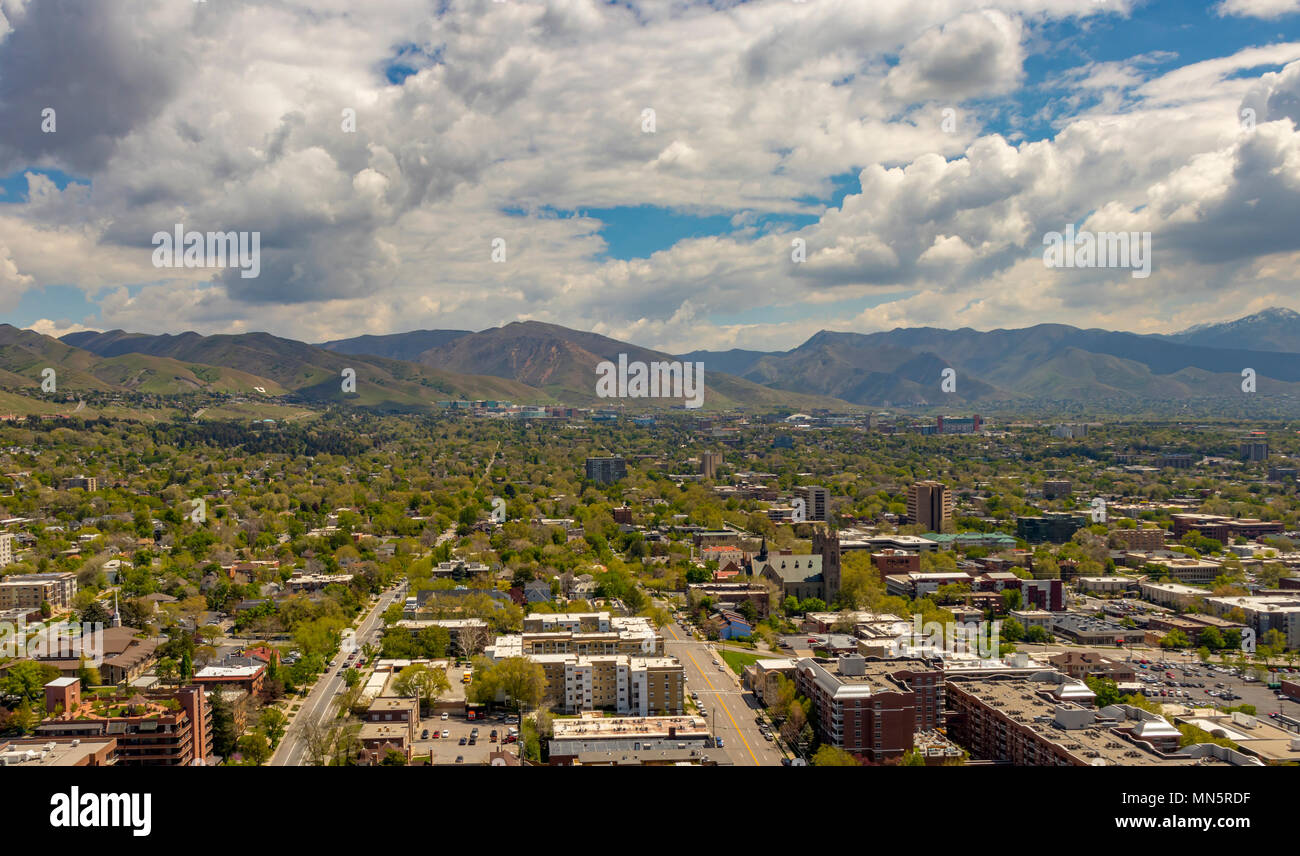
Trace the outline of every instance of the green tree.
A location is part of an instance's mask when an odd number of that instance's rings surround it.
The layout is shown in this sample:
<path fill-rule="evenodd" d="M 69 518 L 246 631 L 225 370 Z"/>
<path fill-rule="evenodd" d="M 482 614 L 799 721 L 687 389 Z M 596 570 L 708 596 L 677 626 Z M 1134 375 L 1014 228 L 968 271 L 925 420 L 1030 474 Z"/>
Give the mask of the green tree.
<path fill-rule="evenodd" d="M 402 669 L 394 682 L 394 690 L 400 695 L 406 697 L 419 697 L 422 707 L 428 708 L 439 696 L 451 689 L 445 669 L 421 664 L 413 664 Z"/>
<path fill-rule="evenodd" d="M 262 711 L 259 722 L 259 727 L 269 740 L 272 748 L 277 748 L 287 729 L 288 717 L 279 709 L 275 707 L 266 707 Z"/>
<path fill-rule="evenodd" d="M 236 751 L 239 733 L 235 723 L 234 712 L 231 705 L 222 692 L 214 692 L 209 696 L 210 702 L 214 753 L 222 757 L 228 757 Z"/>
<path fill-rule="evenodd" d="M 843 766 L 854 767 L 861 766 L 860 762 L 851 754 L 841 749 L 829 745 L 825 745 L 817 750 L 812 759 L 813 766 Z"/>
<path fill-rule="evenodd" d="M 258 731 L 256 731 L 238 738 L 237 744 L 239 752 L 246 761 L 250 761 L 256 766 L 261 766 L 272 757 L 272 750 L 266 735 Z"/>
<path fill-rule="evenodd" d="M 30 660 L 21 660 L 12 664 L 4 681 L 4 686 L 7 692 L 24 700 L 35 703 L 44 701 L 44 685 L 59 677 L 59 670 L 53 666 Z"/>

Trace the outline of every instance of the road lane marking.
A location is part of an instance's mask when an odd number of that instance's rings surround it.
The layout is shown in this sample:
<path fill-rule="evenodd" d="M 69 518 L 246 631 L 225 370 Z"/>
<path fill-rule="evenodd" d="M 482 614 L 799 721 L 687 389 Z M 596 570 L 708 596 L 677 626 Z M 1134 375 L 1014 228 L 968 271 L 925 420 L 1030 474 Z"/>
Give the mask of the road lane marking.
<path fill-rule="evenodd" d="M 755 766 L 760 766 L 756 756 L 745 737 L 744 733 L 723 700 L 721 693 L 713 685 L 707 674 L 698 664 L 688 649 L 685 653 L 703 677 L 710 690 L 714 691 L 718 702 L 727 714 L 746 749 L 749 753 Z M 669 631 L 675 637 L 674 641 L 682 641 L 673 628 L 669 625 Z"/>

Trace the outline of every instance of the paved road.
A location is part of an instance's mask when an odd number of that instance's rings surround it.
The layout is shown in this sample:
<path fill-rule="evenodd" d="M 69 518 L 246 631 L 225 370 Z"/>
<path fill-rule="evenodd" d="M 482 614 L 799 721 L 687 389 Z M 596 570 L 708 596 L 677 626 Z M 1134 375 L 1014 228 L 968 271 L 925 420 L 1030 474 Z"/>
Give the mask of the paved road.
<path fill-rule="evenodd" d="M 721 658 L 717 658 L 722 670 L 713 664 L 715 655 L 706 643 L 693 640 L 680 633 L 675 623 L 666 626 L 668 637 L 665 642 L 666 652 L 682 661 L 685 673 L 687 692 L 698 692 L 703 706 L 707 709 L 713 733 L 724 740 L 723 750 L 736 766 L 780 766 L 782 756 L 772 743 L 763 738 L 754 719 L 762 708 L 752 694 L 741 689 L 739 678 Z"/>
<path fill-rule="evenodd" d="M 305 766 L 311 763 L 308 753 L 308 748 L 303 736 L 308 723 L 325 721 L 334 715 L 333 704 L 335 697 L 346 687 L 342 675 L 344 671 L 340 662 L 340 666 L 330 666 L 320 678 L 304 703 L 292 720 L 281 743 L 270 762 L 270 766 Z M 403 584 L 397 588 L 386 591 L 367 614 L 356 630 L 356 639 L 362 644 L 382 623 L 382 612 L 398 598 L 404 598 L 406 589 Z"/>

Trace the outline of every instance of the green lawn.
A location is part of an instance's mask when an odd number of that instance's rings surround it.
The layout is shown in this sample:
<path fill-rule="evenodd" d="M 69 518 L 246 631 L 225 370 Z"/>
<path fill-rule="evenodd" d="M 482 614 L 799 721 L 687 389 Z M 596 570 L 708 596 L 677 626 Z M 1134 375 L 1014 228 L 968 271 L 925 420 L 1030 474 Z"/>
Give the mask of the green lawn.
<path fill-rule="evenodd" d="M 719 655 L 738 675 L 742 674 L 745 667 L 754 663 L 761 659 L 765 659 L 765 655 L 753 654 L 748 654 L 727 650 L 719 650 Z"/>

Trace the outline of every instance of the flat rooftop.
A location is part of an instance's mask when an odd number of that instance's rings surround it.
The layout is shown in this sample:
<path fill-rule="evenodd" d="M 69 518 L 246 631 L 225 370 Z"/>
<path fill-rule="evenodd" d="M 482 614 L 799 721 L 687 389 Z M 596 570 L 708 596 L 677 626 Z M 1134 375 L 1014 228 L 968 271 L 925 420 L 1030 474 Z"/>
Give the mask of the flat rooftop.
<path fill-rule="evenodd" d="M 679 736 L 692 736 L 707 735 L 709 731 L 707 722 L 701 717 L 688 715 L 682 716 L 648 717 L 613 717 L 585 716 L 576 719 L 554 718 L 552 722 L 552 740 L 579 739 L 590 739 L 643 736 L 648 737 L 667 737 L 671 728 Z"/>
<path fill-rule="evenodd" d="M 1068 753 L 1086 764 L 1112 766 L 1190 766 L 1198 764 L 1231 765 L 1216 758 L 1165 758 L 1148 751 L 1113 731 L 1113 727 L 1124 723 L 1103 719 L 1090 726 L 1068 730 L 1056 724 L 1057 709 L 1078 710 L 1075 706 L 1044 698 L 1039 692 L 1052 689 L 1054 685 L 1045 682 L 1000 679 L 996 680 L 967 680 L 953 682 L 950 686 L 975 696 L 986 705 L 1044 739 L 1065 749 Z"/>

